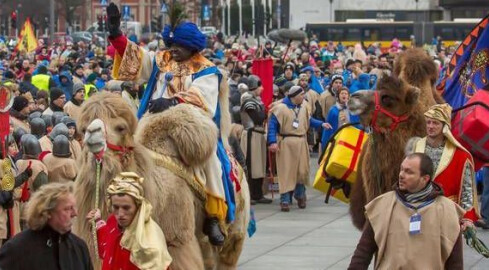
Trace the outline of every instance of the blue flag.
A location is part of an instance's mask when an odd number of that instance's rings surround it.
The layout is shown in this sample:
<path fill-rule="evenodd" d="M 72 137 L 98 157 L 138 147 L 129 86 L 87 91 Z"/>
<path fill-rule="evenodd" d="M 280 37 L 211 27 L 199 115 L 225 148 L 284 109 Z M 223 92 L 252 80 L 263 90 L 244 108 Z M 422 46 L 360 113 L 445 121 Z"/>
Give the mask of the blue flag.
<path fill-rule="evenodd" d="M 441 93 L 443 98 L 455 109 L 462 106 L 480 89 L 489 84 L 489 14 L 484 19 L 475 26 L 469 35 L 465 38 L 452 57 L 444 75 L 439 82 L 436 89 Z"/>

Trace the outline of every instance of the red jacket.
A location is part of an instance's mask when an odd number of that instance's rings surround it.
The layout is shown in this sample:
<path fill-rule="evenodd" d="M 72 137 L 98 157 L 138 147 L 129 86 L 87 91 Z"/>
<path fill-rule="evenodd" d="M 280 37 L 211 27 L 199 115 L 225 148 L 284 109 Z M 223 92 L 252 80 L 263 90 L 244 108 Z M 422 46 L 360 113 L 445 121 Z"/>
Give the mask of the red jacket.
<path fill-rule="evenodd" d="M 130 260 L 130 251 L 123 248 L 120 243 L 123 233 L 119 228 L 116 219 L 114 215 L 110 215 L 108 219 L 106 224 L 98 228 L 97 229 L 98 245 L 99 255 L 103 262 L 102 266 L 102 270 L 117 270 L 121 269 L 128 270 L 139 270 Z"/>

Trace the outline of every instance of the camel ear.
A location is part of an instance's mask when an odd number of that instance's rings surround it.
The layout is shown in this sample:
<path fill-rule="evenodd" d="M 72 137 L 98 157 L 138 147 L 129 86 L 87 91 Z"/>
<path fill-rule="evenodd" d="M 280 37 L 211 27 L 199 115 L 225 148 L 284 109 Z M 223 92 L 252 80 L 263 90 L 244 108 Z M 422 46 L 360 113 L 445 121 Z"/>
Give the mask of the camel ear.
<path fill-rule="evenodd" d="M 408 91 L 405 100 L 406 105 L 412 105 L 416 103 L 417 102 L 420 95 L 421 90 L 419 88 L 415 87 L 411 87 Z"/>

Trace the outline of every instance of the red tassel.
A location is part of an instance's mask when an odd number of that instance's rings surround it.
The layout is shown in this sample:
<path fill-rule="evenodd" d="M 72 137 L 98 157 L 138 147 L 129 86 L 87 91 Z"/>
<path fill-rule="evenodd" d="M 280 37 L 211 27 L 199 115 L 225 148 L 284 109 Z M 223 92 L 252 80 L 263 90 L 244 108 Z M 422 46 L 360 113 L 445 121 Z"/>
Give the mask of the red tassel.
<path fill-rule="evenodd" d="M 23 186 L 22 188 L 22 192 L 20 200 L 22 202 L 27 202 L 30 198 L 30 190 L 28 181 L 26 181 Z"/>

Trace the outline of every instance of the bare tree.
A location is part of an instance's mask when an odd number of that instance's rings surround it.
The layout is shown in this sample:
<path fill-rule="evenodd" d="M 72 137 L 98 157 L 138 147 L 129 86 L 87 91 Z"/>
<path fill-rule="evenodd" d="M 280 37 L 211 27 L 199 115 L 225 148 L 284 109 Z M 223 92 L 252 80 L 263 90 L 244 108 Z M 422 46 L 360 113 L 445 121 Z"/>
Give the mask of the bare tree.
<path fill-rule="evenodd" d="M 74 14 L 76 13 L 77 8 L 83 6 L 86 2 L 86 0 L 57 0 L 58 6 L 58 10 L 60 14 L 64 14 L 65 15 L 65 19 L 68 25 L 71 26 L 73 25 Z"/>

